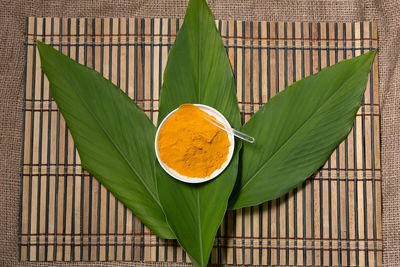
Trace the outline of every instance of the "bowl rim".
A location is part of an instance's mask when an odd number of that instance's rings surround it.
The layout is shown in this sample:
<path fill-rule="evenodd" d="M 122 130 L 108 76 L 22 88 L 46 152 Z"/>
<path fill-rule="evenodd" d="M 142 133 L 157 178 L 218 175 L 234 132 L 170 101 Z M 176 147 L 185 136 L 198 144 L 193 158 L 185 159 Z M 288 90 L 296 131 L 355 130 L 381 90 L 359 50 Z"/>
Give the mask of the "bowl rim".
<path fill-rule="evenodd" d="M 215 178 L 221 174 L 229 164 L 233 156 L 234 149 L 235 145 L 235 139 L 233 135 L 228 133 L 228 138 L 231 144 L 229 148 L 227 159 L 220 168 L 215 170 L 211 175 L 205 178 L 199 177 L 200 178 L 192 177 L 188 177 L 180 174 L 174 170 L 163 163 L 159 156 L 158 149 L 158 138 L 159 132 L 166 120 L 171 116 L 177 111 L 179 107 L 169 113 L 162 121 L 159 125 L 156 132 L 154 144 L 155 151 L 157 159 L 159 163 L 166 173 L 167 172 L 170 176 L 176 179 L 183 182 L 190 183 L 203 183 L 211 180 Z M 202 104 L 192 104 L 198 107 L 202 110 L 215 117 L 219 121 L 225 125 L 231 127 L 228 121 L 219 111 L 212 107 Z"/>

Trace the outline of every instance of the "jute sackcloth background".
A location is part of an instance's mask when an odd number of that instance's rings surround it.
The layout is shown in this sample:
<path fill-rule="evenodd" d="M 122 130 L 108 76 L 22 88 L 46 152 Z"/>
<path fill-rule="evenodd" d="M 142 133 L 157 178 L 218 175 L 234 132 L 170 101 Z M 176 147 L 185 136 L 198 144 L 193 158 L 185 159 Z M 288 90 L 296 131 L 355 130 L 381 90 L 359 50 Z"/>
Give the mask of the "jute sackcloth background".
<path fill-rule="evenodd" d="M 0 15 L 0 40 L 1 44 L 0 55 L 0 203 L 0 266 L 51 266 L 55 265 L 66 266 L 72 265 L 87 266 L 172 266 L 166 263 L 155 264 L 131 263 L 27 263 L 19 264 L 17 255 L 18 251 L 17 242 L 20 196 L 20 173 L 22 126 L 25 16 L 51 17 L 49 16 L 67 17 L 176 17 L 183 18 L 187 4 L 186 0 L 131 1 L 8 1 L 2 0 Z M 382 1 L 341 1 L 337 0 L 305 1 L 263 1 L 259 0 L 247 1 L 213 1 L 207 1 L 217 19 L 282 21 L 374 21 L 378 22 L 379 46 L 379 62 L 382 158 L 383 198 L 384 265 L 389 266 L 400 266 L 400 154 L 400 123 L 399 119 L 400 109 L 400 45 L 398 41 L 400 37 L 400 0 Z M 174 264 L 174 266 L 187 266 L 187 264 Z"/>

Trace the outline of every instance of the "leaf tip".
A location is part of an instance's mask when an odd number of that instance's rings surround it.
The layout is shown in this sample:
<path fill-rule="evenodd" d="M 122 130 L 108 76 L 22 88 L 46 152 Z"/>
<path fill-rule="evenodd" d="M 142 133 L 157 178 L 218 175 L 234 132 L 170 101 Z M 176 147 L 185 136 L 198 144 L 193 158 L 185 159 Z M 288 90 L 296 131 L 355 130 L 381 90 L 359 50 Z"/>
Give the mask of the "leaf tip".
<path fill-rule="evenodd" d="M 378 49 L 374 49 L 370 51 L 366 54 L 368 54 L 372 57 L 370 58 L 374 58 L 374 57 L 378 51 Z"/>
<path fill-rule="evenodd" d="M 44 49 L 49 48 L 47 47 L 51 47 L 50 46 L 38 40 L 34 40 L 37 46 L 39 53 L 39 54 L 41 61 L 42 62 L 44 62 L 43 53 L 44 53 Z M 42 67 L 43 63 L 41 65 Z"/>
<path fill-rule="evenodd" d="M 375 50 L 372 50 L 367 53 L 366 54 L 367 58 L 368 56 L 368 60 L 367 60 L 369 67 L 370 65 L 370 68 L 373 63 L 375 56 L 377 52 L 377 49 L 373 49 Z"/>
<path fill-rule="evenodd" d="M 39 51 L 46 46 L 46 44 L 36 39 L 34 41 L 36 44 L 39 50 Z"/>

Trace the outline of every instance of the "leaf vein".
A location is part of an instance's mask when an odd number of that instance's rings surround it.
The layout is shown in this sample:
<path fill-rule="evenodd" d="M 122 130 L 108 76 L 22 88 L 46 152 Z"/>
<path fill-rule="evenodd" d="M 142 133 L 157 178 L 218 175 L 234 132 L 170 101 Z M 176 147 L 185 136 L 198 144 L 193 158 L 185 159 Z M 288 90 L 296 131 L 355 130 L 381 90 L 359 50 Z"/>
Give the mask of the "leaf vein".
<path fill-rule="evenodd" d="M 203 246 L 202 239 L 201 222 L 201 212 L 200 207 L 201 209 L 200 200 L 200 194 L 198 189 L 197 191 L 197 196 L 198 214 L 198 223 L 199 231 L 198 229 L 199 237 L 200 248 L 201 262 L 201 266 L 203 266 Z"/>
<path fill-rule="evenodd" d="M 127 158 L 127 156 L 122 151 L 118 145 L 114 142 L 109 133 L 105 128 L 96 115 L 96 114 L 93 113 L 89 107 L 89 105 L 81 95 L 78 90 L 73 90 L 75 91 L 82 102 L 84 106 L 88 111 L 89 113 L 94 119 L 100 127 L 107 137 L 112 145 L 114 146 L 123 158 L 130 168 L 140 180 L 146 189 L 159 206 L 161 206 L 158 199 L 154 196 L 153 192 L 149 189 L 145 182 L 143 178 L 134 167 Z M 66 76 L 70 76 L 68 72 L 66 72 Z M 73 81 L 73 77 L 69 77 L 71 81 Z M 103 79 L 105 78 L 101 75 L 96 73 L 98 75 L 100 75 Z M 111 88 L 108 90 L 112 90 Z"/>

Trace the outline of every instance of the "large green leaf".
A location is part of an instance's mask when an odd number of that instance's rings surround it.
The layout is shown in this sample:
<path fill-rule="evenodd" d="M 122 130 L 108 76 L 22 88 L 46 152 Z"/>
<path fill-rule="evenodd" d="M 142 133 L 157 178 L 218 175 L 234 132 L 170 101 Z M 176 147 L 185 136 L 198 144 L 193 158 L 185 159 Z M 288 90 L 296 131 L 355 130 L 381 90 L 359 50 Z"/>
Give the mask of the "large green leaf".
<path fill-rule="evenodd" d="M 131 99 L 117 87 L 93 70 L 81 65 L 47 45 L 38 42 L 42 68 L 50 82 L 52 96 L 55 100 L 69 128 L 80 156 L 83 167 L 92 174 L 154 232 L 162 238 L 175 238 L 167 224 L 159 202 L 153 166 L 155 157 L 154 146 L 155 128 L 153 124 Z"/>
<path fill-rule="evenodd" d="M 295 187 L 311 175 L 325 162 L 332 152 L 348 134 L 352 127 L 356 113 L 360 106 L 375 50 L 352 59 L 343 61 L 335 65 L 324 69 L 318 73 L 293 84 L 274 97 L 259 110 L 242 128 L 244 132 L 255 137 L 256 143 L 243 145 L 241 173 L 238 182 L 231 197 L 229 206 L 234 209 L 258 204 L 279 197 Z"/>
<path fill-rule="evenodd" d="M 231 66 L 221 39 L 215 25 L 215 21 L 212 14 L 204 0 L 190 0 L 186 13 L 184 22 L 170 51 L 166 68 L 164 74 L 164 81 L 160 99 L 159 123 L 171 111 L 184 103 L 198 103 L 212 106 L 221 112 L 235 129 L 240 127 L 240 117 L 235 90 L 234 80 Z M 228 199 L 237 177 L 238 155 L 240 145 L 237 141 L 234 156 L 228 168 L 217 178 L 207 183 L 194 185 L 182 183 L 167 175 L 156 162 L 158 188 L 160 200 L 168 222 L 180 243 L 196 265 L 205 266 L 208 261 L 215 235 L 225 213 Z"/>

